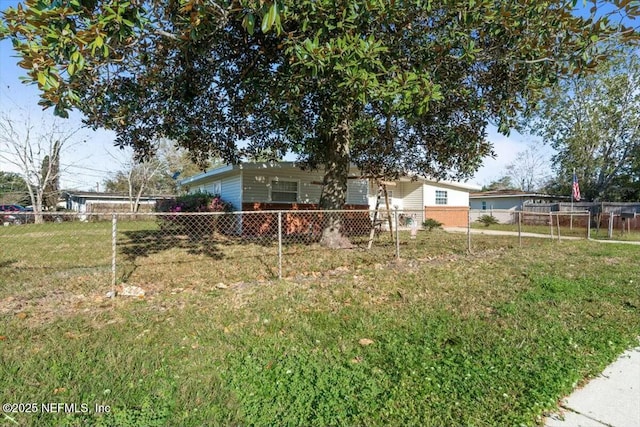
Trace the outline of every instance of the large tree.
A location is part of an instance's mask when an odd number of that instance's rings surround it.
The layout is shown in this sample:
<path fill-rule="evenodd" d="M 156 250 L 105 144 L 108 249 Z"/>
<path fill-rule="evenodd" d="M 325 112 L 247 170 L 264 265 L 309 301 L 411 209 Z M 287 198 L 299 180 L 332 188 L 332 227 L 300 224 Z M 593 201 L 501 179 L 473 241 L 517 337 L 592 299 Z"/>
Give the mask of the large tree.
<path fill-rule="evenodd" d="M 27 0 L 23 6 L 4 11 L 4 35 L 12 39 L 31 80 L 43 90 L 42 103 L 62 115 L 74 105 L 85 112 L 89 124 L 116 130 L 120 144 L 133 146 L 143 156 L 153 150 L 153 141 L 160 136 L 170 137 L 199 157 L 217 156 L 234 163 L 248 154 L 269 148 L 280 154 L 294 152 L 310 167 L 325 167 L 322 207 L 336 210 L 344 205 L 349 162 L 357 164 L 364 173 L 385 176 L 414 172 L 438 178 L 468 178 L 492 150 L 485 138 L 485 128 L 491 120 L 504 132 L 538 95 L 562 76 L 591 67 L 601 58 L 598 41 L 636 34 L 608 19 L 613 12 L 633 17 L 639 12 L 633 1 L 596 1 L 588 18 L 573 13 L 574 1 L 452 0 L 427 1 L 319 0 Z M 616 11 L 601 13 L 613 2 Z M 249 141 L 240 149 L 238 141 Z"/>
<path fill-rule="evenodd" d="M 529 127 L 553 147 L 558 152 L 551 160 L 556 173 L 555 190 L 563 194 L 570 194 L 573 174 L 575 169 L 583 198 L 597 200 L 623 200 L 636 194 L 640 172 L 638 159 L 640 155 L 640 63 L 637 50 L 623 50 L 608 63 L 601 64 L 594 74 L 566 79 L 545 97 L 536 119 L 529 123 Z"/>

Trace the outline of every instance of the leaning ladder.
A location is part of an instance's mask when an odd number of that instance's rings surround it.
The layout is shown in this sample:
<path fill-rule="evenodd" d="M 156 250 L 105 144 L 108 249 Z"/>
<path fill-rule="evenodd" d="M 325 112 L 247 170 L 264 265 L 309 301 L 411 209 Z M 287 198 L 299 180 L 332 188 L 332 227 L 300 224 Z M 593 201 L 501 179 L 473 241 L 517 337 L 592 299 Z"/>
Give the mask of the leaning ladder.
<path fill-rule="evenodd" d="M 368 249 L 371 249 L 376 231 L 382 224 L 384 221 L 384 219 L 380 220 L 378 217 L 380 209 L 381 199 L 384 198 L 386 210 L 386 216 L 388 220 L 391 237 L 393 240 L 393 225 L 390 213 L 389 201 L 387 189 L 387 184 L 392 185 L 395 183 L 389 183 L 382 181 L 378 181 L 378 189 L 375 208 L 373 216 L 369 242 L 368 245 Z"/>

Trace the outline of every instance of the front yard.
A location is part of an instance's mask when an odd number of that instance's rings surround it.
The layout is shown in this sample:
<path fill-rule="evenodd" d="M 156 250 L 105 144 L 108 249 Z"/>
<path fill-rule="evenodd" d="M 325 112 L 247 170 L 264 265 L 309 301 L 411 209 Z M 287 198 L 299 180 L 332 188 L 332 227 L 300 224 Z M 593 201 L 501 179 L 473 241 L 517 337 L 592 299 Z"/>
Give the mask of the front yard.
<path fill-rule="evenodd" d="M 144 298 L 104 298 L 109 286 L 109 225 L 94 224 L 83 238 L 69 224 L 50 224 L 64 228 L 22 229 L 21 245 L 29 239 L 28 233 L 49 233 L 51 243 L 31 244 L 27 255 L 19 252 L 14 239 L 4 245 L 0 269 L 0 402 L 37 404 L 35 413 L 0 413 L 0 425 L 338 425 L 536 425 L 545 411 L 554 408 L 558 399 L 586 378 L 596 374 L 640 336 L 640 253 L 635 246 L 603 245 L 582 240 L 560 243 L 531 238 L 521 249 L 512 238 L 474 235 L 474 255 L 464 252 L 466 236 L 423 232 L 418 242 L 404 244 L 404 260 L 395 263 L 392 251 L 372 255 L 356 250 L 328 251 L 315 247 L 288 247 L 289 262 L 284 281 L 273 278 L 272 248 L 261 244 L 241 252 L 233 245 L 216 244 L 213 254 L 186 244 L 151 250 L 133 258 L 123 278 L 148 290 Z M 74 265 L 73 256 L 90 250 L 93 256 L 64 271 L 44 267 L 37 260 L 58 257 L 55 263 Z M 54 414 L 46 403 L 71 404 Z M 104 237 L 107 247 L 104 252 L 91 245 Z M 246 275 L 246 266 L 262 269 L 257 276 Z M 134 223 L 120 232 L 140 230 Z"/>

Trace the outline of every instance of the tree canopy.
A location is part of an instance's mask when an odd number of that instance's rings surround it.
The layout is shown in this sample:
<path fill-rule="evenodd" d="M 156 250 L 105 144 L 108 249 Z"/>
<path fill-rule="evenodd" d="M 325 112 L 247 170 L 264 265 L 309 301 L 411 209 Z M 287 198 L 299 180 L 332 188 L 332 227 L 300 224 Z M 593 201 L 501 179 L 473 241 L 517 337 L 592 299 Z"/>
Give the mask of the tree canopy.
<path fill-rule="evenodd" d="M 637 200 L 640 190 L 640 92 L 640 63 L 637 50 L 623 50 L 610 61 L 600 65 L 595 73 L 565 80 L 546 96 L 535 120 L 528 125 L 558 152 L 551 161 L 557 175 L 555 191 L 569 195 L 574 169 L 579 179 L 581 192 L 585 199 L 620 201 Z"/>
<path fill-rule="evenodd" d="M 589 17 L 574 13 L 575 1 L 451 0 L 404 1 L 396 0 L 29 0 L 3 13 L 2 36 L 11 38 L 29 78 L 42 90 L 42 103 L 62 116 L 72 107 L 81 109 L 90 125 L 116 130 L 119 144 L 133 146 L 142 157 L 153 152 L 156 139 L 168 137 L 203 160 L 213 155 L 231 163 L 265 149 L 280 155 L 293 151 L 309 167 L 325 166 L 322 207 L 335 208 L 344 205 L 349 162 L 355 163 L 366 174 L 390 176 L 410 172 L 441 178 L 463 178 L 472 175 L 492 149 L 484 131 L 491 121 L 505 133 L 545 90 L 564 76 L 591 69 L 607 56 L 601 41 L 635 39 L 635 30 L 620 25 L 612 16 L 635 17 L 640 13 L 635 1 L 593 1 Z"/>

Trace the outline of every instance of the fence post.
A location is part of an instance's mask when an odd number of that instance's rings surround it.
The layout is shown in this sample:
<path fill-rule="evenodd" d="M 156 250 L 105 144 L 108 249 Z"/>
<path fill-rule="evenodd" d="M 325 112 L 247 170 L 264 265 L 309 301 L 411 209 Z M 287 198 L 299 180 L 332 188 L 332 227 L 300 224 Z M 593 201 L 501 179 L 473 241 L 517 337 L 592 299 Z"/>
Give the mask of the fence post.
<path fill-rule="evenodd" d="M 112 272 L 112 282 L 111 280 L 112 290 L 115 296 L 116 276 L 116 264 L 117 242 L 117 216 L 114 212 L 112 215 L 112 264 L 111 268 Z"/>
<path fill-rule="evenodd" d="M 614 217 L 613 212 L 610 212 L 609 215 L 608 235 L 608 239 L 612 239 L 613 235 L 613 231 Z"/>
<path fill-rule="evenodd" d="M 472 251 L 471 244 L 471 209 L 468 210 L 467 225 L 467 248 L 469 253 L 473 252 Z"/>
<path fill-rule="evenodd" d="M 278 278 L 282 280 L 282 211 L 278 211 Z"/>
<path fill-rule="evenodd" d="M 561 240 L 560 229 L 560 211 L 558 211 L 557 218 L 557 226 L 558 238 L 558 242 L 562 241 Z"/>
<path fill-rule="evenodd" d="M 518 211 L 518 234 L 519 246 L 522 247 L 522 211 Z"/>
<path fill-rule="evenodd" d="M 590 235 L 591 221 L 591 213 L 589 210 L 589 213 L 587 215 L 587 240 L 589 240 L 591 239 Z"/>
<path fill-rule="evenodd" d="M 400 248 L 399 235 L 399 231 L 398 224 L 399 226 L 398 215 L 398 210 L 397 207 L 394 211 L 394 223 L 396 235 L 396 258 L 400 260 Z"/>
<path fill-rule="evenodd" d="M 553 230 L 553 216 L 551 211 L 549 212 L 550 228 L 550 235 L 552 241 L 554 237 Z"/>

